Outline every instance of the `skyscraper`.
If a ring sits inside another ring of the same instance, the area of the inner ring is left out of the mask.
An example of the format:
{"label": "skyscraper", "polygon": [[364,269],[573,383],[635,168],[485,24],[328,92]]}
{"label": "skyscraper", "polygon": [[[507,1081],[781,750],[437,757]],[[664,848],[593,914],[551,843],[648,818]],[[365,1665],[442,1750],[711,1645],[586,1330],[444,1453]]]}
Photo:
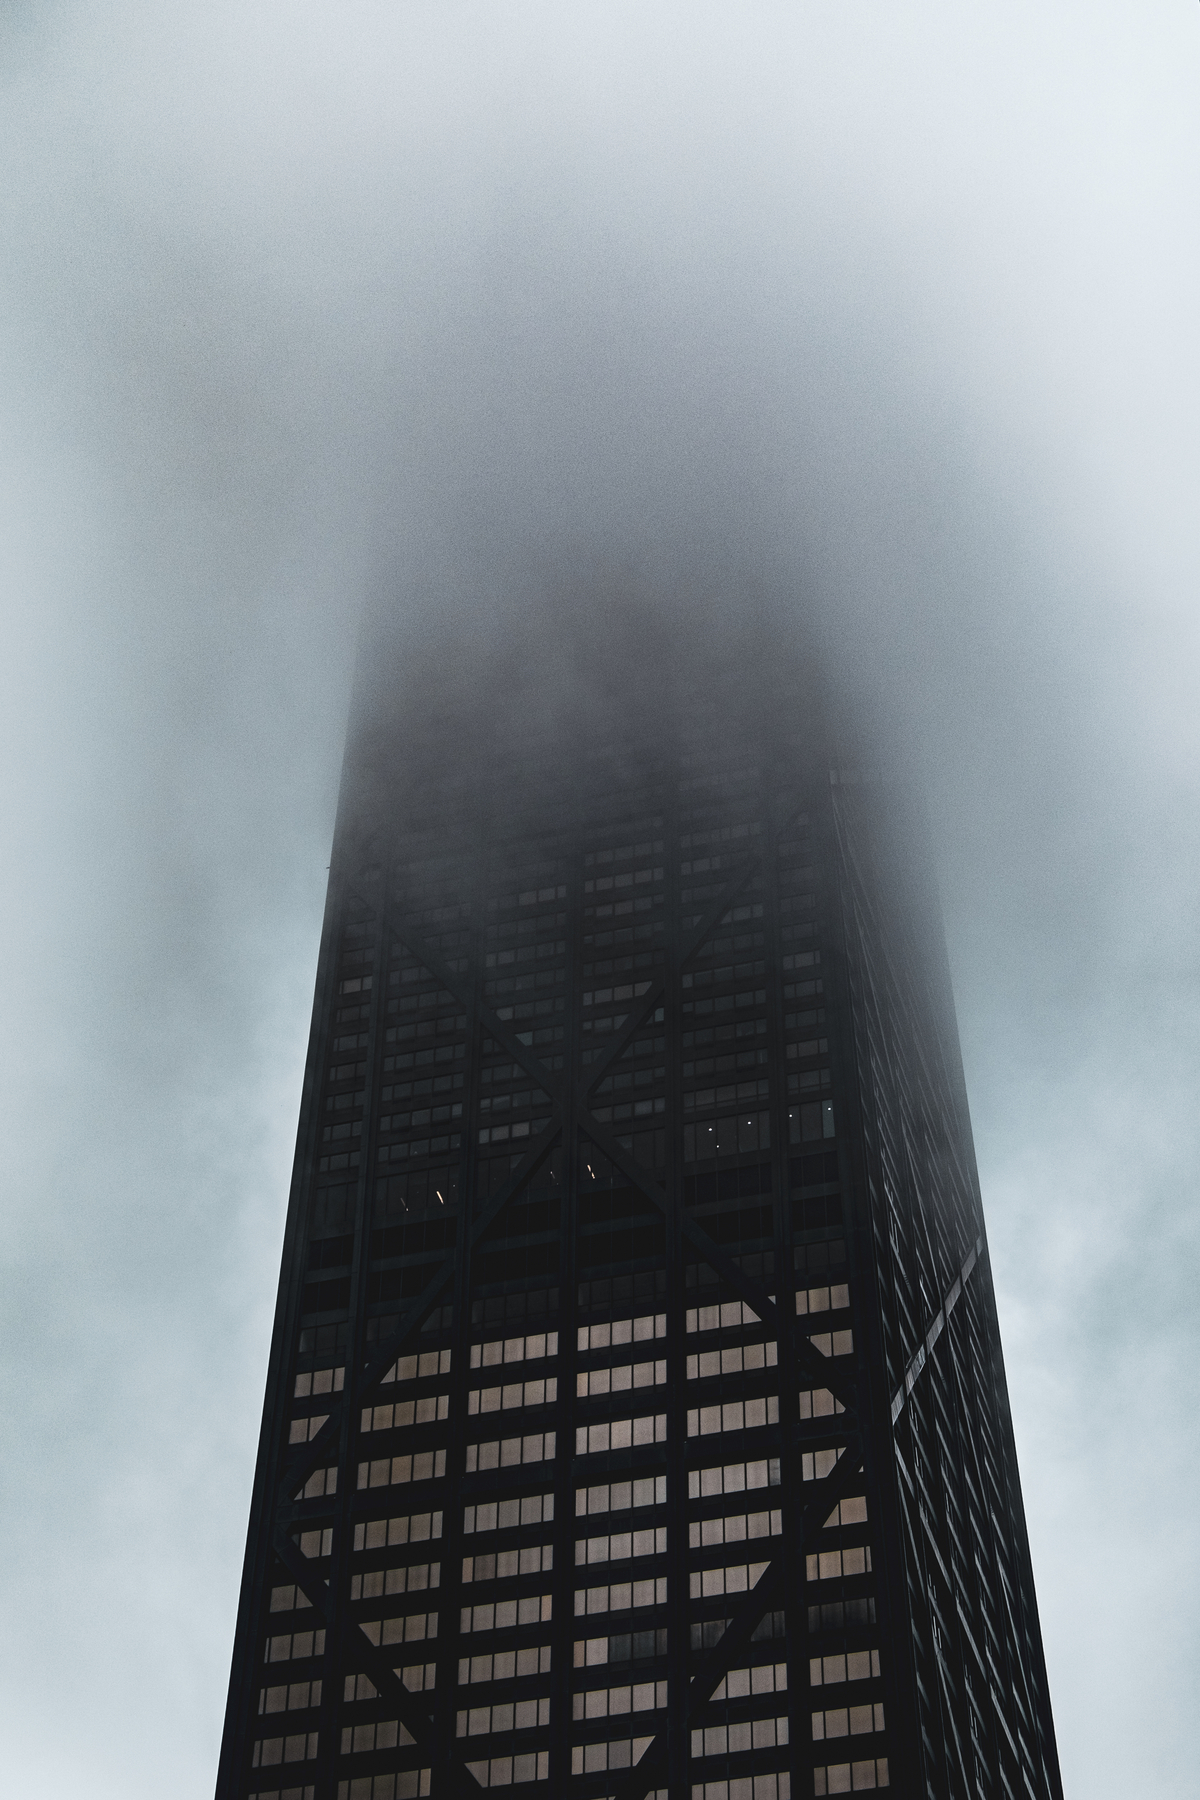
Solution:
{"label": "skyscraper", "polygon": [[219,1778],[218,1800],[396,1800],[498,1787],[536,1797],[778,1800],[887,1787],[905,1796],[1057,1799],[1061,1790],[970,1129],[939,921],[918,832],[898,784],[872,768],[801,654],[735,615],[563,606],[455,641],[435,635],[369,667],[349,750],[331,874]]}

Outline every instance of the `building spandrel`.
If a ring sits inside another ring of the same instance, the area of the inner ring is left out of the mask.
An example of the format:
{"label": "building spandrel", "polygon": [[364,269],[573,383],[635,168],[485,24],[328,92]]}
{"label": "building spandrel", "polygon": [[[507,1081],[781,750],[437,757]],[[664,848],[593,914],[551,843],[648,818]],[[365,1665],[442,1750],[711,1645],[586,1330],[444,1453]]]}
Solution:
{"label": "building spandrel", "polygon": [[777,1800],[888,1787],[907,1797],[1061,1795],[970,1130],[937,912],[893,784],[849,765],[811,698],[751,705],[744,686],[662,668],[616,727],[603,706],[539,713],[535,681],[495,732],[464,720],[491,692],[476,671],[466,715],[408,684],[384,755],[376,725],[353,738],[333,861],[218,1787],[221,1800],[387,1800],[505,1788],[530,1799]]}

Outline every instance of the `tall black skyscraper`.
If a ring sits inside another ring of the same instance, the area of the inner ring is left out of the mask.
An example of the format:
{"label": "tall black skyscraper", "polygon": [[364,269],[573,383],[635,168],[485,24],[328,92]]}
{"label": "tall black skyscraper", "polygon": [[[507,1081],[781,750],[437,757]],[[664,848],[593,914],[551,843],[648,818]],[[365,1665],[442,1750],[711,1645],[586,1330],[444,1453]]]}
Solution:
{"label": "tall black skyscraper", "polygon": [[371,665],[350,746],[331,873],[219,1780],[219,1800],[388,1800],[504,1787],[535,1799],[779,1800],[888,1787],[907,1797],[1057,1800],[1061,1790],[970,1130],[936,901],[908,809],[782,636],[701,614],[603,606],[526,615],[492,638],[426,641]]}

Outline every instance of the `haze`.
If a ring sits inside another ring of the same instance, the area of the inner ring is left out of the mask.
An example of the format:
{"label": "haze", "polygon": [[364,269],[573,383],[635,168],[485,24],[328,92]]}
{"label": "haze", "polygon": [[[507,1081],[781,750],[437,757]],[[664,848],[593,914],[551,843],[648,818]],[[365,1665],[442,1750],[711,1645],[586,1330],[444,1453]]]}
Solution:
{"label": "haze", "polygon": [[393,607],[405,624],[494,611],[551,567],[671,589],[700,574],[734,617],[750,593],[796,594],[847,681],[897,711],[922,767],[934,829],[1064,1780],[1088,1799],[1192,1795],[1200,1750],[1197,1491],[1200,751],[1196,517],[1200,11],[1182,0],[652,5],[181,5],[10,5],[0,23],[0,397],[4,888],[3,1578],[8,1616],[0,1699],[10,1791],[31,1797],[207,1795],[215,1774],[342,745],[363,605]]}

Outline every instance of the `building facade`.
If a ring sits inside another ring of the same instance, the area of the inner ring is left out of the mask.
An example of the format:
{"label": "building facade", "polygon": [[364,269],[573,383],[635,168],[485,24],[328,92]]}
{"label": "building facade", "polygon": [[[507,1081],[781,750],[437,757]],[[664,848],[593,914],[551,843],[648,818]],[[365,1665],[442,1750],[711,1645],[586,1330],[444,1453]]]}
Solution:
{"label": "building facade", "polygon": [[335,844],[218,1786],[218,1800],[401,1800],[502,1788],[518,1799],[778,1800],[887,1787],[906,1797],[1058,1800],[1061,1789],[967,1109],[937,912],[893,788],[832,752],[816,706],[753,708],[737,697],[698,707],[694,685],[683,703],[584,731],[564,754],[561,715],[481,745],[446,722],[462,753],[437,759],[435,731],[382,767],[362,732]]}

